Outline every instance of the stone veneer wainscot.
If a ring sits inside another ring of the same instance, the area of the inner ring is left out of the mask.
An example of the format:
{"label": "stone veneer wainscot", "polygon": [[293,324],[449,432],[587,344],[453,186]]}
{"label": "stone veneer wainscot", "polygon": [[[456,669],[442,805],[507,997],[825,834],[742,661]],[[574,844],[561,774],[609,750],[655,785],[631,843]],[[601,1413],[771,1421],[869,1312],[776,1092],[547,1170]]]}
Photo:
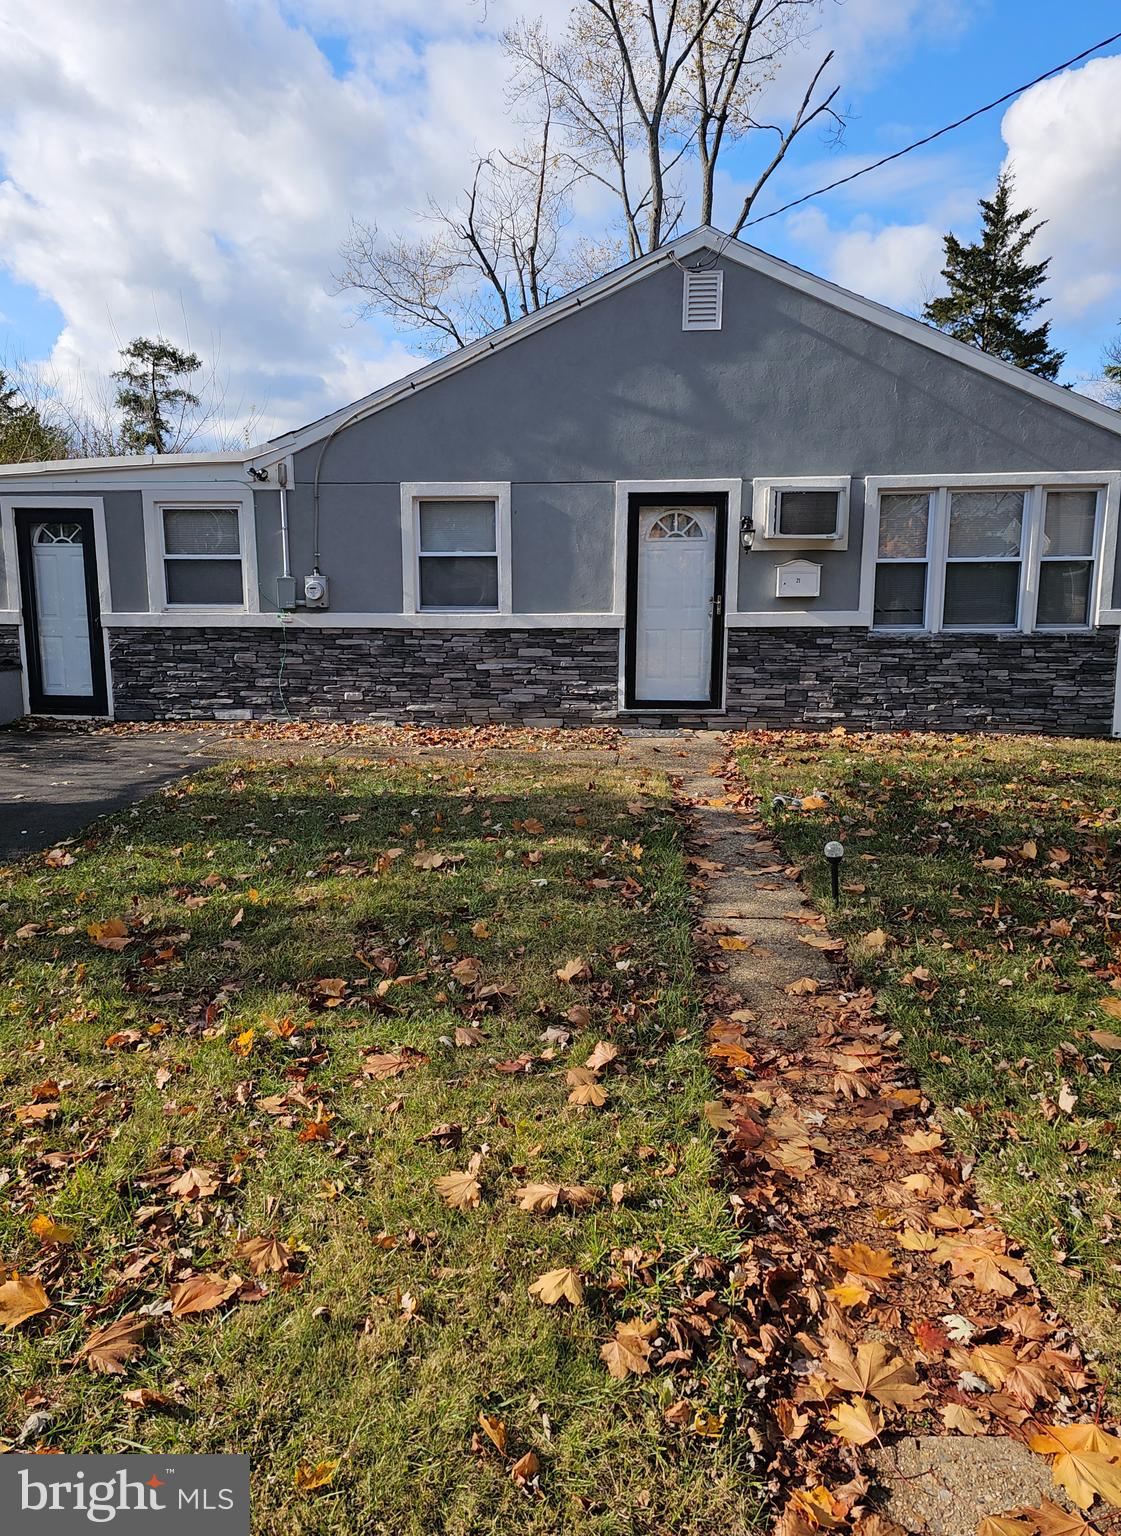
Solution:
{"label": "stone veneer wainscot", "polygon": [[1118,633],[885,635],[858,629],[733,629],[728,632],[727,712],[620,715],[617,708],[618,631],[611,629],[520,630],[131,628],[111,631],[111,658],[117,718],[126,720],[302,717],[338,720],[386,719],[448,723],[598,724],[618,720],[650,725],[772,728],[846,725],[851,729],[1002,730],[1104,736],[1111,730]]}

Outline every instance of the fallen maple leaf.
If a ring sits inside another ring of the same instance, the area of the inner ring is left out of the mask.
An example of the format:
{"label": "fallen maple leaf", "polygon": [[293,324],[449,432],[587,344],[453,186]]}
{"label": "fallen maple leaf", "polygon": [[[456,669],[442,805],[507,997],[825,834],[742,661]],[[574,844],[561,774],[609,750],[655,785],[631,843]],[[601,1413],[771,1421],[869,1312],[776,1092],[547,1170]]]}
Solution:
{"label": "fallen maple leaf", "polygon": [[258,1276],[270,1272],[280,1273],[288,1268],[293,1258],[293,1252],[276,1235],[262,1235],[243,1239],[235,1249],[236,1256],[247,1261],[253,1273]]}
{"label": "fallen maple leaf", "polygon": [[171,1315],[175,1317],[193,1316],[216,1308],[224,1303],[240,1288],[242,1281],[236,1275],[227,1277],[219,1274],[197,1274],[172,1286],[170,1291]]}
{"label": "fallen maple leaf", "polygon": [[479,1426],[501,1454],[505,1455],[507,1440],[507,1431],[505,1423],[501,1418],[480,1411],[478,1418]]}
{"label": "fallen maple leaf", "polygon": [[719,1439],[723,1433],[727,1418],[726,1414],[715,1413],[708,1409],[702,1407],[697,1409],[692,1420],[691,1430],[695,1435],[707,1439]]}
{"label": "fallen maple leaf", "polygon": [[942,1407],[939,1411],[946,1429],[970,1436],[975,1436],[984,1433],[983,1421],[973,1410],[966,1406],[956,1403],[951,1403]]}
{"label": "fallen maple leaf", "polygon": [[883,1416],[880,1410],[863,1398],[846,1400],[837,1405],[826,1422],[826,1427],[849,1445],[864,1445],[876,1438],[883,1429]]}
{"label": "fallen maple leaf", "polygon": [[407,1070],[413,1070],[427,1063],[429,1059],[425,1053],[405,1046],[399,1052],[391,1053],[371,1054],[364,1059],[362,1066],[363,1074],[380,1081],[389,1079],[400,1075]]}
{"label": "fallen maple leaf", "polygon": [[734,1112],[728,1104],[721,1100],[706,1102],[703,1106],[703,1112],[706,1119],[712,1128],[719,1132],[726,1132],[734,1130],[736,1125],[736,1117]]}
{"label": "fallen maple leaf", "polygon": [[1031,1286],[1031,1275],[1026,1265],[1008,1255],[976,1243],[965,1243],[944,1238],[938,1244],[935,1254],[936,1262],[949,1262],[953,1275],[968,1277],[977,1290],[1007,1297],[1013,1296],[1019,1286]]}
{"label": "fallen maple leaf", "polygon": [[850,1347],[842,1339],[832,1338],[826,1352],[832,1377],[843,1390],[874,1397],[884,1405],[914,1408],[926,1395],[927,1389],[919,1383],[913,1367],[900,1357],[889,1355],[884,1345],[878,1341],[866,1341],[859,1344],[855,1357]]}
{"label": "fallen maple leaf", "polygon": [[874,1250],[861,1242],[856,1242],[849,1248],[834,1246],[830,1248],[830,1256],[838,1267],[852,1274],[885,1279],[894,1273],[894,1262],[888,1253]]}
{"label": "fallen maple leaf", "polygon": [[585,1062],[586,1068],[597,1073],[614,1061],[618,1056],[618,1049],[613,1044],[600,1040],[595,1046]]}
{"label": "fallen maple leaf", "polygon": [[100,947],[119,952],[130,940],[127,926],[120,918],[114,918],[99,922],[87,924],[87,933],[93,942]]}
{"label": "fallen maple leaf", "polygon": [[977,1536],[1033,1536],[1034,1526],[1015,1515],[993,1515],[982,1518],[977,1527]]}
{"label": "fallen maple leaf", "polygon": [[1044,1426],[1041,1433],[1033,1435],[1028,1442],[1030,1450],[1052,1456],[1052,1477],[1056,1485],[1062,1487],[1080,1508],[1088,1510],[1097,1494],[1116,1507],[1121,1507],[1121,1440],[1102,1431],[1094,1424],[1081,1424]]}
{"label": "fallen maple leaf", "polygon": [[860,943],[863,948],[874,953],[883,952],[893,941],[890,935],[881,928],[877,928],[861,936]]}
{"label": "fallen maple leaf", "polygon": [[31,1220],[30,1231],[43,1242],[61,1246],[71,1244],[74,1239],[74,1232],[71,1227],[57,1223],[45,1213],[39,1213]]}
{"label": "fallen maple leaf", "polygon": [[528,1451],[511,1466],[509,1475],[516,1485],[521,1486],[535,1479],[538,1475],[540,1468],[538,1459],[534,1452]]}
{"label": "fallen maple leaf", "polygon": [[1039,1509],[1025,1509],[1014,1511],[1031,1519],[1041,1536],[1099,1536],[1094,1528],[1079,1515],[1071,1513],[1043,1497]]}
{"label": "fallen maple leaf", "polygon": [[141,1387],[127,1390],[122,1393],[123,1400],[131,1406],[143,1410],[169,1408],[174,1408],[178,1406],[174,1399],[156,1390],[145,1387]]}
{"label": "fallen maple leaf", "polygon": [[791,995],[806,995],[815,994],[821,990],[821,983],[811,977],[801,977],[785,986],[784,991]]}
{"label": "fallen maple leaf", "polygon": [[553,1306],[566,1299],[573,1307],[582,1304],[584,1296],[583,1284],[578,1271],[568,1266],[545,1273],[529,1286],[529,1294],[538,1298],[544,1305]]}
{"label": "fallen maple leaf", "polygon": [[339,1459],[330,1459],[313,1464],[301,1460],[297,1466],[294,1478],[295,1487],[300,1491],[309,1492],[331,1484],[340,1463]]}
{"label": "fallen maple leaf", "polygon": [[920,1130],[908,1135],[901,1137],[902,1144],[911,1152],[917,1154],[924,1154],[938,1149],[943,1145],[945,1138],[939,1129]]}
{"label": "fallen maple leaf", "polygon": [[580,956],[569,960],[554,973],[560,982],[569,983],[590,979],[592,973],[587,961]]}
{"label": "fallen maple leaf", "polygon": [[438,1178],[434,1182],[435,1189],[450,1207],[461,1210],[477,1208],[480,1202],[481,1186],[477,1176],[477,1168],[465,1171],[454,1171]]}
{"label": "fallen maple leaf", "polygon": [[221,1176],[204,1167],[193,1167],[183,1171],[181,1175],[168,1186],[168,1193],[179,1199],[186,1200],[194,1200],[206,1198],[216,1193],[222,1182]]}
{"label": "fallen maple leaf", "polygon": [[9,1331],[27,1319],[48,1310],[50,1303],[49,1298],[37,1276],[20,1274],[17,1270],[0,1285],[0,1325],[5,1331]]}
{"label": "fallen maple leaf", "polygon": [[854,1281],[851,1281],[828,1287],[825,1294],[842,1310],[849,1310],[865,1304],[871,1299],[871,1293],[862,1285]]}
{"label": "fallen maple leaf", "polygon": [[641,1375],[650,1373],[648,1358],[651,1352],[650,1340],[656,1336],[659,1330],[658,1321],[640,1322],[637,1318],[616,1323],[614,1336],[601,1347],[600,1355],[606,1364],[608,1372],[615,1379],[624,1379],[630,1374]]}
{"label": "fallen maple leaf", "polygon": [[150,1320],[135,1312],[129,1312],[114,1322],[95,1331],[78,1351],[74,1359],[84,1359],[90,1370],[96,1373],[113,1374],[125,1374],[125,1364],[140,1352],[143,1340],[150,1327]]}
{"label": "fallen maple leaf", "polygon": [[599,1198],[599,1193],[590,1187],[577,1185],[569,1186],[545,1183],[530,1183],[514,1190],[513,1195],[522,1210],[534,1212],[552,1211],[563,1205],[574,1210],[585,1209],[595,1204]]}
{"label": "fallen maple leaf", "polygon": [[1121,1050],[1121,1036],[1107,1030],[1099,1029],[1091,1029],[1088,1036],[1095,1044],[1104,1049],[1115,1050]]}

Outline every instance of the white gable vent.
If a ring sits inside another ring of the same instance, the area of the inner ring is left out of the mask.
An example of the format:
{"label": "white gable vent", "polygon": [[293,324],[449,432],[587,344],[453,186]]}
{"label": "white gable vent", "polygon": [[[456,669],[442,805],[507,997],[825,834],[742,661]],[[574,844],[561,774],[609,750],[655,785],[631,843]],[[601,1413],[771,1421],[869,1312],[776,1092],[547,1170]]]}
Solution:
{"label": "white gable vent", "polygon": [[683,314],[682,327],[684,331],[715,330],[722,328],[722,301],[723,271],[715,268],[701,269],[686,269],[683,274]]}

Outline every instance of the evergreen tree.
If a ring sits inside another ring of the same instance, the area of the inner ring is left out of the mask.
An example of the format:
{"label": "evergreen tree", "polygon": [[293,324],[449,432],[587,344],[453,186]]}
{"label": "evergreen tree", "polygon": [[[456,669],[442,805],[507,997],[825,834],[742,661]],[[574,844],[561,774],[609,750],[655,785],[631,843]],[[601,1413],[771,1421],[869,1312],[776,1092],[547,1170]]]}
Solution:
{"label": "evergreen tree", "polygon": [[1053,381],[1066,355],[1050,348],[1049,321],[1030,329],[1027,323],[1048,301],[1038,296],[1050,260],[1034,263],[1025,260],[1027,248],[1043,223],[1030,224],[1034,209],[1012,210],[1013,181],[1009,172],[1000,175],[993,198],[979,200],[983,217],[980,240],[965,246],[950,232],[944,238],[946,263],[942,272],[950,291],[926,303],[923,318],[956,338]]}
{"label": "evergreen tree", "polygon": [[[120,384],[115,401],[123,413],[122,435],[126,448],[139,454],[151,448],[157,453],[168,452],[168,444],[187,412],[200,404],[199,398],[181,382],[202,367],[201,360],[193,353],[186,353],[160,338],[140,337],[121,350],[123,367],[112,375]],[[179,419],[177,423],[168,420],[168,412]]]}
{"label": "evergreen tree", "polygon": [[25,463],[69,457],[70,450],[66,435],[61,429],[44,420],[39,409],[23,397],[18,387],[10,384],[6,373],[0,369],[0,463]]}

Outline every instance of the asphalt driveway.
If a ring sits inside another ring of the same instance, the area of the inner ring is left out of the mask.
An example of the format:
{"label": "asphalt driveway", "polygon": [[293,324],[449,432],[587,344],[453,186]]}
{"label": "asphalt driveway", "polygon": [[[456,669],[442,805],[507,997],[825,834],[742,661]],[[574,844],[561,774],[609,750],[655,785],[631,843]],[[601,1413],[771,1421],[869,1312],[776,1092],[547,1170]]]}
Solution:
{"label": "asphalt driveway", "polygon": [[0,731],[0,861],[42,849],[78,833],[94,819],[118,811],[191,771],[201,761],[224,755],[221,739],[188,730],[131,738],[69,731]]}

